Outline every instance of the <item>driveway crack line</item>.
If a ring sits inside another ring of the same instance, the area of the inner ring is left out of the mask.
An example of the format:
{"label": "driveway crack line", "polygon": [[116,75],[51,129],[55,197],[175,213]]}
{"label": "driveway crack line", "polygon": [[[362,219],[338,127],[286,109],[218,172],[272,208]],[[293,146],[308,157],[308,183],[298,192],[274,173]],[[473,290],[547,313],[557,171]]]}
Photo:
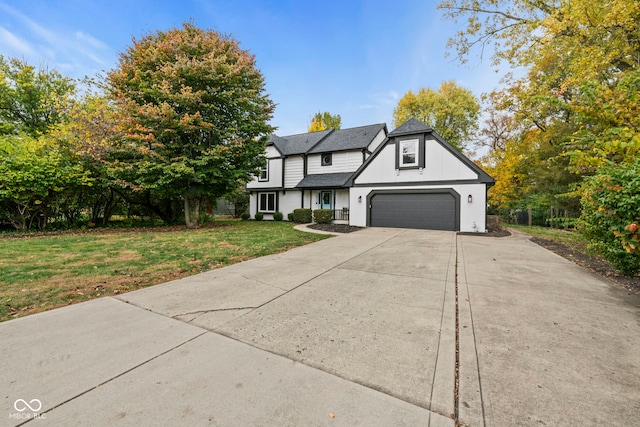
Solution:
{"label": "driveway crack line", "polygon": [[[402,234],[406,233],[406,230],[404,232],[391,236],[373,247],[366,250],[328,269],[323,271],[316,275],[308,279],[296,286],[286,291],[251,309],[246,313],[221,325],[211,331],[219,333],[220,328],[232,321],[236,321],[241,318],[264,306],[294,291],[319,277],[342,266],[352,260],[382,245],[392,239]],[[243,342],[238,340],[236,341]],[[229,337],[234,339],[233,337]]]}
{"label": "driveway crack line", "polygon": [[[181,343],[158,354],[114,376],[90,388],[85,390],[66,400],[53,406],[45,411],[43,411],[39,414],[46,414],[88,393],[113,381],[145,365],[156,359],[157,359],[187,344],[208,333],[210,331],[203,331],[197,335]],[[24,425],[39,418],[30,418],[15,426],[18,427]]]}

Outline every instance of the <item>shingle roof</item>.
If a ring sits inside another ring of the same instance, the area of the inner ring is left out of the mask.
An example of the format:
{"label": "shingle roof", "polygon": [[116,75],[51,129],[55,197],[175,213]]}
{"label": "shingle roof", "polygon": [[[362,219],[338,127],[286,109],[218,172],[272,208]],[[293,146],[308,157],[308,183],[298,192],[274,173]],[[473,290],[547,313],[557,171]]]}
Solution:
{"label": "shingle roof", "polygon": [[314,153],[331,152],[347,150],[351,150],[367,148],[374,138],[387,125],[383,124],[377,124],[346,129],[336,130],[321,141],[308,152],[310,154]]}
{"label": "shingle roof", "polygon": [[360,149],[368,147],[371,142],[378,133],[387,126],[383,123],[346,129],[336,130],[327,130],[316,132],[292,135],[282,137],[275,135],[271,135],[268,144],[273,144],[281,154],[285,156],[308,153],[318,153]]}
{"label": "shingle roof", "polygon": [[308,175],[301,180],[296,186],[296,188],[306,189],[317,188],[337,188],[346,187],[344,186],[354,172],[348,172],[346,173],[316,174]]}
{"label": "shingle roof", "polygon": [[410,119],[388,134],[389,137],[399,136],[401,135],[414,133],[427,132],[431,132],[432,128],[428,127],[423,123],[414,118],[410,118]]}
{"label": "shingle roof", "polygon": [[327,130],[323,131],[293,135],[281,137],[272,134],[269,143],[273,143],[280,152],[285,156],[305,153],[326,136],[333,132],[333,130]]}

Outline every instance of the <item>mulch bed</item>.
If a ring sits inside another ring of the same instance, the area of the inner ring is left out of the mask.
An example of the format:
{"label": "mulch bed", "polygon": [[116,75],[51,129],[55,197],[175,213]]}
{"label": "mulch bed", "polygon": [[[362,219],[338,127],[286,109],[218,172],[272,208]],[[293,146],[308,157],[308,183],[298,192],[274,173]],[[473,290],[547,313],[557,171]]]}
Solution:
{"label": "mulch bed", "polygon": [[352,226],[345,224],[312,224],[307,226],[310,228],[323,231],[341,233],[348,233],[364,229],[362,227],[358,227]]}
{"label": "mulch bed", "polygon": [[622,286],[633,293],[640,294],[640,276],[631,277],[620,275],[609,263],[602,259],[590,256],[574,250],[564,244],[543,238],[531,237],[531,241],[587,269]]}

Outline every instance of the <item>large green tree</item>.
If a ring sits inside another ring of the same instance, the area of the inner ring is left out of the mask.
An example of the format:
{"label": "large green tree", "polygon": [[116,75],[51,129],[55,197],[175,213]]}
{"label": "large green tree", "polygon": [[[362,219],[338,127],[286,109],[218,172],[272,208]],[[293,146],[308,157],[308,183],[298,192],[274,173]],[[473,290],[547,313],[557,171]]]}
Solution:
{"label": "large green tree", "polygon": [[132,46],[121,54],[118,67],[108,73],[107,82],[110,93],[125,117],[123,131],[125,136],[119,148],[123,156],[112,164],[118,171],[122,184],[132,189],[148,191],[154,196],[179,197],[184,201],[185,221],[189,227],[196,227],[200,204],[204,199],[220,197],[251,179],[263,163],[264,138],[274,130],[268,123],[275,106],[265,92],[263,76],[256,67],[254,56],[241,48],[236,40],[216,32],[200,29],[186,22],[182,28],[156,32],[134,41]]}
{"label": "large green tree", "polygon": [[414,118],[433,128],[450,143],[460,150],[464,149],[471,136],[477,128],[480,109],[479,102],[470,90],[460,87],[453,81],[444,81],[436,91],[430,88],[422,88],[416,93],[409,91],[400,99],[393,113],[394,125],[397,127],[409,119]]}
{"label": "large green tree", "polygon": [[308,127],[308,132],[315,132],[330,129],[336,130],[341,129],[341,116],[337,114],[333,115],[329,112],[317,112],[311,119],[310,123]]}
{"label": "large green tree", "polygon": [[72,79],[64,77],[55,70],[39,69],[21,60],[13,58],[6,59],[0,54],[0,134],[13,134],[22,133],[32,136],[43,135],[64,119],[66,113],[72,102],[75,91],[75,85]]}
{"label": "large green tree", "polygon": [[47,226],[49,217],[65,194],[81,186],[90,184],[90,178],[80,165],[76,162],[51,138],[47,136],[36,138],[29,135],[21,134],[19,135],[0,135],[0,212],[16,229],[25,230],[36,226],[42,230]]}

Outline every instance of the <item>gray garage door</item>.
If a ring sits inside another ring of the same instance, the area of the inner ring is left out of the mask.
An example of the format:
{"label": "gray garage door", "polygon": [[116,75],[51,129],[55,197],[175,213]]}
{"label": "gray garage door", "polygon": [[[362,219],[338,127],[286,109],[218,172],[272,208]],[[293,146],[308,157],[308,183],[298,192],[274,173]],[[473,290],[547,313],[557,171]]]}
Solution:
{"label": "gray garage door", "polygon": [[374,194],[370,200],[370,225],[380,227],[393,227],[457,231],[456,199],[452,193],[403,193],[401,194]]}

